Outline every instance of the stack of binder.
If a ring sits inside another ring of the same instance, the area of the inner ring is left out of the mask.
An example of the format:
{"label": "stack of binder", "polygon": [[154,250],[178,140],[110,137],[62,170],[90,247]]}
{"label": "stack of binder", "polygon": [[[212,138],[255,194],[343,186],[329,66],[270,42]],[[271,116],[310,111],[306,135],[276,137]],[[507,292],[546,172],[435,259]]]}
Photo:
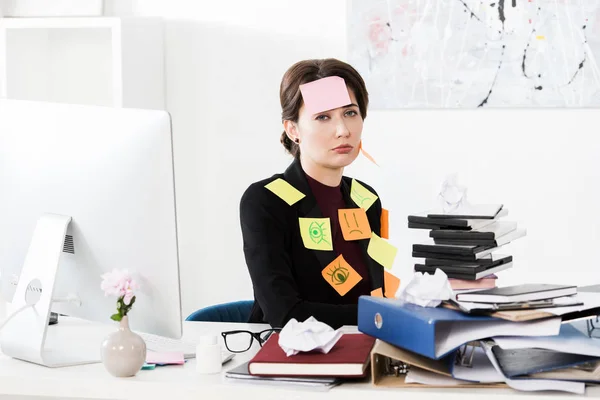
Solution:
{"label": "stack of binder", "polygon": [[393,387],[508,387],[521,391],[540,391],[553,390],[584,394],[587,383],[600,384],[600,341],[588,337],[567,322],[596,316],[600,309],[600,293],[576,292],[579,305],[574,306],[484,314],[471,314],[443,306],[433,308],[400,302],[395,299],[360,296],[358,306],[358,330],[377,339],[371,354],[372,381],[375,385]]}
{"label": "stack of binder", "polygon": [[454,290],[463,290],[491,288],[496,286],[496,273],[513,267],[513,256],[499,252],[504,246],[526,235],[526,229],[518,227],[516,222],[503,220],[509,213],[502,205],[471,205],[462,207],[450,212],[439,212],[431,211],[408,216],[408,228],[429,230],[429,239],[422,243],[413,244],[412,256],[419,259],[415,265],[414,271],[433,274],[438,267],[446,273]]}

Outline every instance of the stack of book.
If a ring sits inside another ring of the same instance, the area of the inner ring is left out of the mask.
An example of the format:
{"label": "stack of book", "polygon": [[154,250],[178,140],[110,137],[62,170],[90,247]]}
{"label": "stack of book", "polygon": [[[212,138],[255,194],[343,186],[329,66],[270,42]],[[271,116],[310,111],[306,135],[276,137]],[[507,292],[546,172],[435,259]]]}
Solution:
{"label": "stack of book", "polygon": [[512,286],[458,293],[455,300],[450,300],[437,307],[425,307],[392,299],[361,295],[358,306],[358,330],[378,339],[372,351],[372,380],[375,385],[402,387],[496,387],[503,385],[522,391],[562,391],[585,394],[586,384],[600,385],[600,343],[569,322],[596,318],[600,304],[600,294],[593,289],[561,284],[526,283]]}
{"label": "stack of book", "polygon": [[422,243],[414,244],[412,256],[417,259],[414,271],[433,274],[437,268],[445,272],[448,277],[453,290],[466,290],[492,288],[496,286],[497,273],[513,266],[513,255],[499,254],[497,251],[507,244],[525,236],[526,230],[518,227],[516,222],[503,220],[509,213],[502,205],[468,205],[449,212],[441,212],[431,211],[408,216],[408,228],[429,230],[429,240]]}

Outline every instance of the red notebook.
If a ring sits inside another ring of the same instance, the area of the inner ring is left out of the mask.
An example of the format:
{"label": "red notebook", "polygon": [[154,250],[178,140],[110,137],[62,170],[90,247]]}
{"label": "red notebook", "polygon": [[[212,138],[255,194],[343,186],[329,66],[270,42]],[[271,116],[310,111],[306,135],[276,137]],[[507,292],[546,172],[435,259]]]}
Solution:
{"label": "red notebook", "polygon": [[278,344],[279,335],[275,332],[248,364],[249,373],[253,375],[274,376],[318,376],[341,377],[364,377],[370,360],[370,353],[376,338],[360,333],[352,334],[344,334],[329,352],[325,354],[316,351],[301,353],[288,357]]}

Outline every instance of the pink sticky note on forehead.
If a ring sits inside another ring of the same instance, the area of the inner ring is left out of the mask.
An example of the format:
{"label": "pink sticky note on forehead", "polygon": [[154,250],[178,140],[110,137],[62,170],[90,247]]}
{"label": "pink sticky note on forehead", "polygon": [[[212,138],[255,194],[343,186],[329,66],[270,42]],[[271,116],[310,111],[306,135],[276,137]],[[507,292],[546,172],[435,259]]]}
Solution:
{"label": "pink sticky note on forehead", "polygon": [[320,79],[315,81],[300,85],[300,89],[306,109],[310,114],[314,114],[344,106],[351,104],[349,93],[343,78],[337,76],[333,76]]}

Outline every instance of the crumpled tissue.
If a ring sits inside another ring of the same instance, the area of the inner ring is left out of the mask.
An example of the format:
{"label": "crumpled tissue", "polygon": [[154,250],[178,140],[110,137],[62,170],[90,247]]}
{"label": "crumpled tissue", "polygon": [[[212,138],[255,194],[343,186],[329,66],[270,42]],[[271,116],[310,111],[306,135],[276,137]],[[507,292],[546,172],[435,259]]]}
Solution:
{"label": "crumpled tissue", "polygon": [[467,198],[467,187],[459,183],[457,174],[453,173],[446,177],[441,187],[438,197],[441,209],[445,213],[454,211],[458,209],[469,205]]}
{"label": "crumpled tissue", "polygon": [[440,269],[436,269],[433,275],[425,273],[416,272],[411,280],[400,294],[399,300],[404,302],[416,304],[423,307],[437,307],[443,300],[448,300],[453,296],[453,292],[449,283],[447,275]]}
{"label": "crumpled tissue", "polygon": [[315,350],[326,354],[331,350],[344,333],[340,329],[335,330],[328,325],[315,319],[312,315],[303,322],[298,322],[295,318],[290,319],[280,332],[278,344],[284,351],[288,357],[303,352],[307,352]]}

